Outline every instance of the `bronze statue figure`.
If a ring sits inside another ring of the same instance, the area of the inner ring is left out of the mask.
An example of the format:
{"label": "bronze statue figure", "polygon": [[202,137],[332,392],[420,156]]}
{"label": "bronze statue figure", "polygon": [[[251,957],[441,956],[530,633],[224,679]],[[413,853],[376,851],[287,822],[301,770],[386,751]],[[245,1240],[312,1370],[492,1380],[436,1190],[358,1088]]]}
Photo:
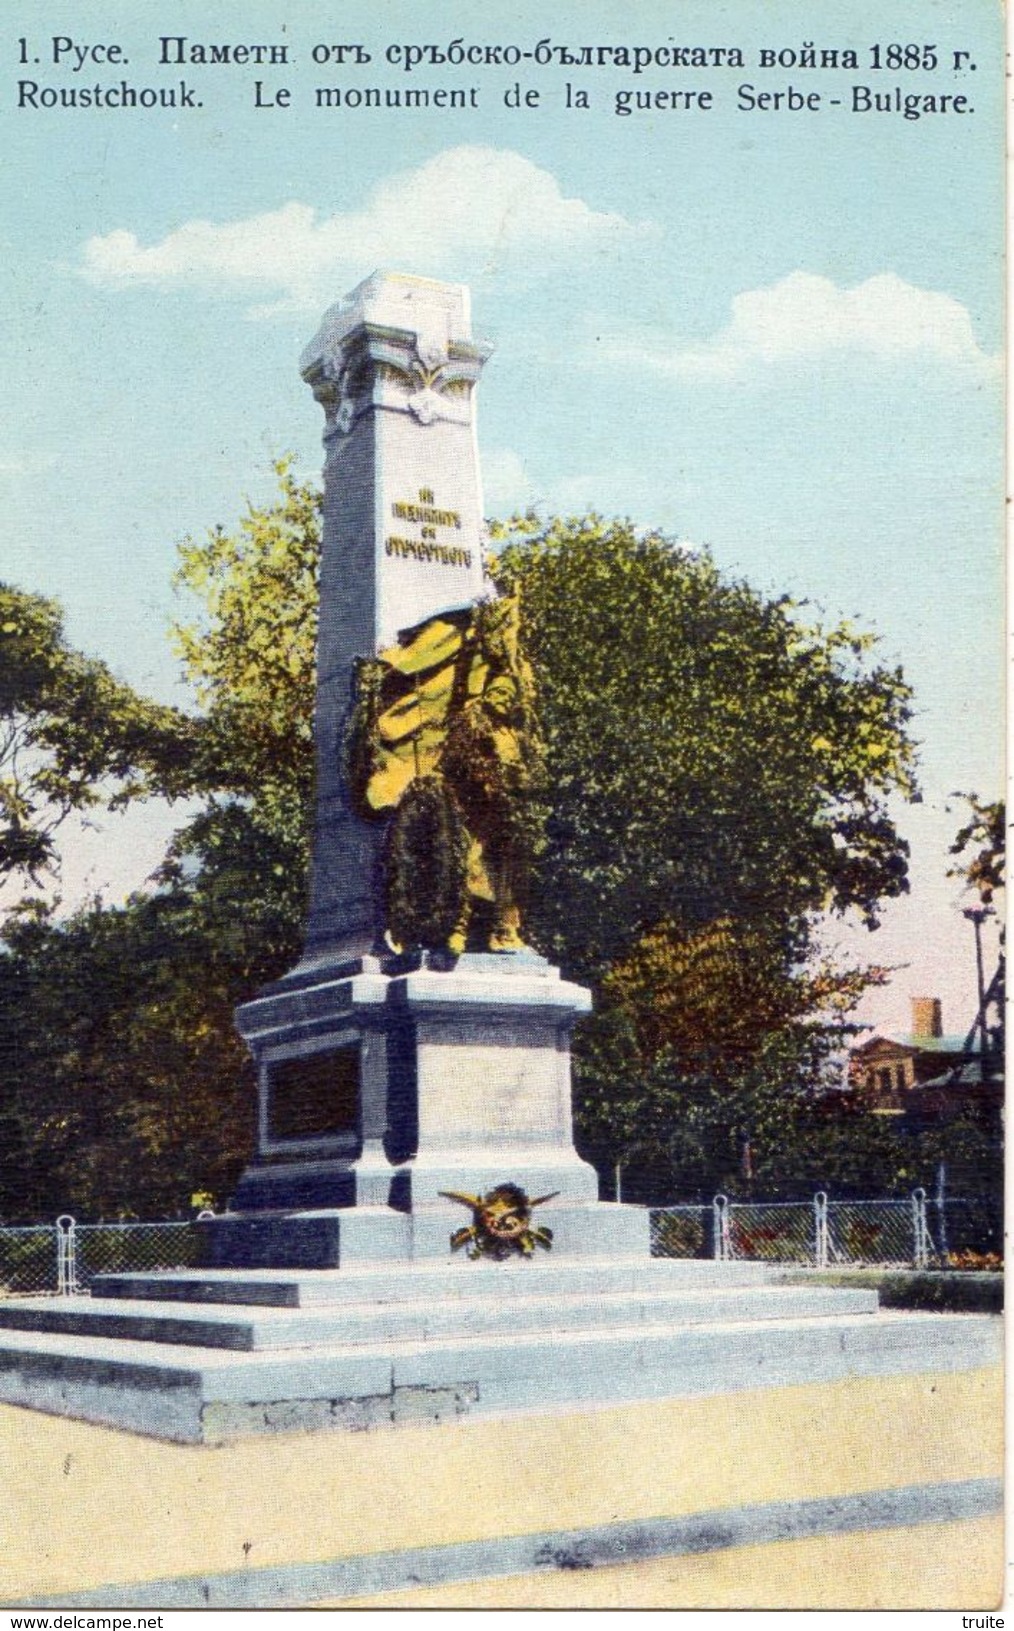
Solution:
{"label": "bronze statue figure", "polygon": [[361,815],[391,820],[386,862],[387,938],[393,948],[442,947],[460,955],[471,943],[500,953],[522,950],[522,903],[538,825],[537,795],[541,784],[543,752],[535,714],[533,674],[518,645],[519,605],[514,597],[435,617],[402,635],[398,645],[359,665],[356,705],[347,743],[347,773]]}

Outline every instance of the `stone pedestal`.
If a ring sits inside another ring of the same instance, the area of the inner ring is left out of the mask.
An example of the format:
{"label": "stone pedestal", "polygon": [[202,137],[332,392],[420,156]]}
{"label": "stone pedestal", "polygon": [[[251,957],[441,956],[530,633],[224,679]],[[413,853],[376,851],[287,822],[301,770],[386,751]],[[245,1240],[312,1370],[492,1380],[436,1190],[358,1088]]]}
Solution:
{"label": "stone pedestal", "polygon": [[572,1239],[573,1250],[607,1249],[618,1228],[631,1249],[646,1250],[644,1217],[625,1208],[605,1208],[597,1226],[585,1215],[591,1206],[598,1214],[596,1173],[573,1149],[569,1042],[575,1018],[590,1009],[590,995],[538,956],[529,954],[468,954],[456,960],[427,957],[406,968],[394,960],[331,979],[301,984],[285,982],[238,1010],[237,1023],[258,1064],[259,1130],[257,1161],[244,1174],[233,1200],[234,1215],[208,1224],[212,1262],[293,1267],[448,1255],[450,1235],[468,1217],[443,1191],[479,1194],[507,1181],[517,1184],[533,1198],[554,1193],[539,1219]]}
{"label": "stone pedestal", "polygon": [[418,1115],[418,1147],[409,1169],[413,1204],[431,1202],[447,1187],[477,1193],[509,1178],[534,1195],[556,1190],[562,1202],[597,1200],[596,1172],[576,1156],[572,1141],[570,1037],[575,1018],[592,1007],[588,991],[561,979],[558,971],[534,956],[467,955],[448,973],[425,968],[391,981],[390,998],[395,1015],[410,1024],[414,1038]]}

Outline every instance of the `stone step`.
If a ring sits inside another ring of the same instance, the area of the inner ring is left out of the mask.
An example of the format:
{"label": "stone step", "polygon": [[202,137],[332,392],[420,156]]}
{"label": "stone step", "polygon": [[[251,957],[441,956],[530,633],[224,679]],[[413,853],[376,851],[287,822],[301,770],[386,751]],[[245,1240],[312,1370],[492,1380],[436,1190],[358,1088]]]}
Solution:
{"label": "stone step", "polygon": [[546,1295],[501,1295],[492,1276],[485,1297],[419,1299],[401,1304],[349,1303],[299,1310],[267,1308],[248,1313],[226,1304],[205,1304],[198,1313],[170,1303],[77,1297],[48,1301],[29,1299],[0,1302],[0,1328],[243,1351],[315,1347],[322,1344],[365,1345],[379,1342],[426,1341],[437,1338],[499,1335],[508,1343],[523,1332],[560,1333],[611,1327],[631,1328],[876,1313],[879,1299],[870,1289],[842,1290],[801,1285],[685,1289],[669,1288],[643,1292],[592,1292]]}
{"label": "stone step", "polygon": [[602,1294],[611,1292],[648,1293],[664,1290],[775,1284],[785,1265],[716,1262],[704,1259],[589,1259],[564,1261],[541,1255],[532,1261],[471,1262],[463,1258],[449,1264],[372,1265],[336,1270],[208,1269],[98,1275],[91,1284],[92,1298],[235,1304],[305,1308],[325,1304],[427,1302],[437,1298],[483,1298],[495,1284],[499,1296]]}
{"label": "stone step", "polygon": [[1001,1321],[986,1316],[879,1313],[762,1321],[723,1321],[678,1327],[645,1324],[585,1331],[443,1338],[243,1353],[104,1338],[16,1331],[0,1334],[0,1400],[180,1442],[213,1442],[273,1430],[344,1430],[483,1413],[666,1397],[837,1380],[850,1376],[968,1369],[997,1362],[1001,1349]]}

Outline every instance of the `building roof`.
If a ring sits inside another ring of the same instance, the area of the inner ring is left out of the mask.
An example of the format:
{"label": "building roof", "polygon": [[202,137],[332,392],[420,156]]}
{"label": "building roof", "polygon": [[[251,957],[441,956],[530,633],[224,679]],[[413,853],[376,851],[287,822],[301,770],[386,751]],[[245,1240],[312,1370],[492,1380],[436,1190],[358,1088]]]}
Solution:
{"label": "building roof", "polygon": [[897,1050],[908,1053],[938,1054],[944,1058],[953,1056],[966,1057],[980,1052],[980,1036],[977,1030],[970,1043],[966,1034],[952,1034],[944,1036],[921,1035],[917,1033],[875,1033],[853,1047],[850,1051],[853,1056],[860,1056],[882,1050]]}
{"label": "building roof", "polygon": [[964,1054],[978,1052],[980,1044],[979,1034],[977,1030],[971,1039],[964,1033],[937,1036],[914,1033],[893,1033],[886,1039],[920,1052]]}

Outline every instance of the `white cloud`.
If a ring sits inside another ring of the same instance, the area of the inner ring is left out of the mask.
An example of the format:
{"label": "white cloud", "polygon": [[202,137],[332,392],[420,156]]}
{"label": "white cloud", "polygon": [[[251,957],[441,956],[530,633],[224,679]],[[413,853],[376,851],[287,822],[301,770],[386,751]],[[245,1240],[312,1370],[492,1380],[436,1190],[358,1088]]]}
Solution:
{"label": "white cloud", "polygon": [[465,276],[496,269],[511,252],[522,250],[527,258],[568,253],[651,229],[635,226],[619,214],[596,212],[580,199],[564,197],[554,176],[515,152],[464,145],[443,152],[415,169],[399,172],[377,186],[363,211],[320,216],[311,205],[292,201],[271,212],[226,224],[192,219],[153,245],[143,246],[133,232],[121,229],[86,241],[78,270],[90,281],[104,285],[203,286],[213,289],[255,286],[280,294],[286,306],[316,305],[334,291],[335,283],[356,281],[377,267],[410,267],[421,274]]}
{"label": "white cloud", "polygon": [[851,288],[842,288],[823,277],[798,271],[768,287],[742,293],[732,298],[730,322],[706,341],[693,347],[622,338],[607,348],[611,359],[621,358],[678,377],[707,379],[736,376],[749,368],[849,354],[892,360],[926,354],[981,367],[995,364],[977,345],[968,309],[950,295],[915,287],[892,273],[879,274]]}

